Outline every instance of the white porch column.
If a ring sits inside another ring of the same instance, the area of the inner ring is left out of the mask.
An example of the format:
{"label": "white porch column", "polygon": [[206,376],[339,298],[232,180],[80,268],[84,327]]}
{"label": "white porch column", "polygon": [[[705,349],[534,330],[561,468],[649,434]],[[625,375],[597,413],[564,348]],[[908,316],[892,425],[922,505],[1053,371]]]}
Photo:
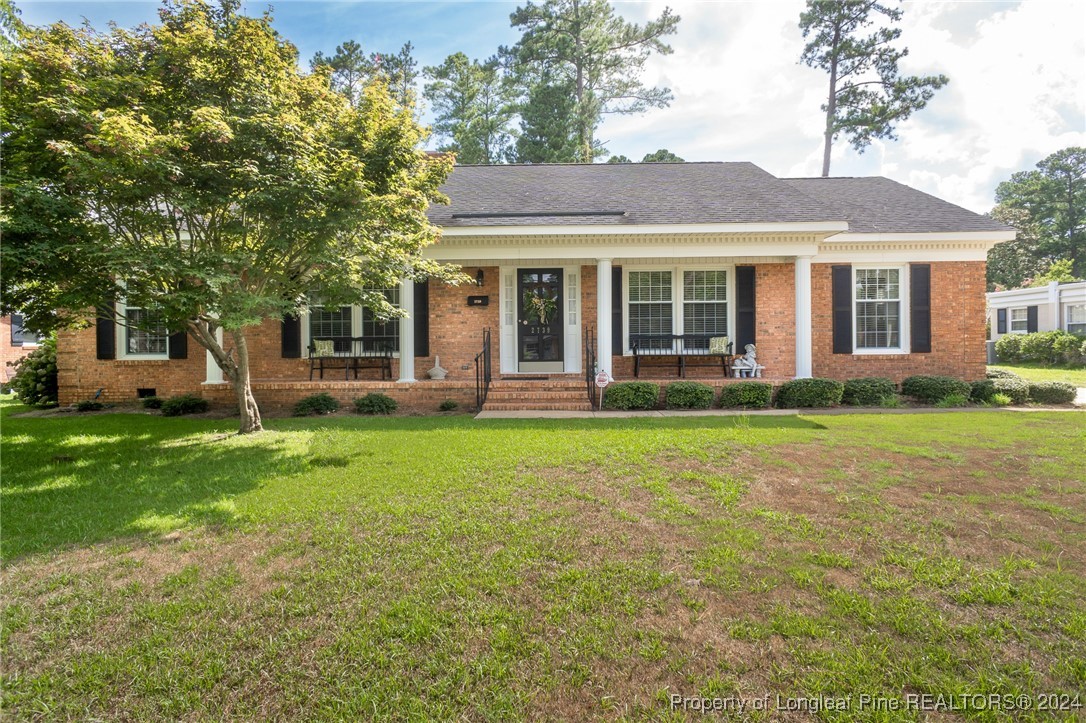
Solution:
{"label": "white porch column", "polygon": [[812,376],[813,363],[812,342],[811,256],[797,256],[795,260],[795,284],[796,330],[795,336],[796,350],[795,357],[796,365],[796,378],[808,378]]}
{"label": "white porch column", "polygon": [[[223,383],[224,379],[222,370],[216,362],[210,351],[205,351],[206,361],[205,384],[216,384]],[[216,329],[216,340],[221,347],[223,343],[223,332],[221,327]]]}
{"label": "white porch column", "polygon": [[612,378],[612,259],[598,259],[597,266],[597,355],[599,370],[607,372],[609,378]]}
{"label": "white porch column", "polygon": [[400,319],[399,333],[400,337],[399,382],[415,382],[414,313],[414,281],[410,279],[403,279],[400,285],[400,307],[407,314]]}

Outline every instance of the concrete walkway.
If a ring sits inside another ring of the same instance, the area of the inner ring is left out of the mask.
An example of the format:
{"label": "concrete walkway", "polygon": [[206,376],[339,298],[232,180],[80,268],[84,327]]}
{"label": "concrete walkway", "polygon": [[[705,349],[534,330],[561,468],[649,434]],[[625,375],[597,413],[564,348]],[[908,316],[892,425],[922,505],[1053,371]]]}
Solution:
{"label": "concrete walkway", "polygon": [[[974,412],[978,411],[1016,413],[1045,412],[1081,412],[1086,410],[1066,407],[1014,407],[904,408],[897,409],[836,407],[825,409],[781,409],[747,410],[722,409],[692,410],[608,411],[599,412],[585,411],[521,410],[484,411],[477,414],[474,419],[611,419],[634,418],[757,416],[793,416],[801,414],[805,416],[858,414],[933,414]],[[1085,390],[1080,389],[1079,398],[1075,403],[1080,404]]]}

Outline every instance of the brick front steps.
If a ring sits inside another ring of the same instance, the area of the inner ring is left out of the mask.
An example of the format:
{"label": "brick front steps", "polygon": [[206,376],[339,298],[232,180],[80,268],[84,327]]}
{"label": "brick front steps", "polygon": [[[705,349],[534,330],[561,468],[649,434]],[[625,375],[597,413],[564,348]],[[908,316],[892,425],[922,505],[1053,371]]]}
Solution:
{"label": "brick front steps", "polygon": [[546,379],[518,379],[514,377],[506,377],[492,382],[483,411],[541,410],[554,411],[591,411],[585,380],[578,375],[555,375]]}

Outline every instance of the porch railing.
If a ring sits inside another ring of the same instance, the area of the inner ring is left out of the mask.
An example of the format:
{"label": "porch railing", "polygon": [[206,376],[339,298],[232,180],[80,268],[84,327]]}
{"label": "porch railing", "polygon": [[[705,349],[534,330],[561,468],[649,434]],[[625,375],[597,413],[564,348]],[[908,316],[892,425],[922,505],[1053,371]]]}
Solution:
{"label": "porch railing", "polygon": [[492,378],[491,353],[491,332],[489,328],[485,328],[483,332],[483,349],[474,357],[476,378],[476,408],[481,411],[486,401]]}
{"label": "porch railing", "polygon": [[594,328],[586,325],[585,332],[584,348],[585,352],[585,364],[584,366],[588,399],[593,410],[597,408],[598,389],[595,382],[597,359],[596,337]]}

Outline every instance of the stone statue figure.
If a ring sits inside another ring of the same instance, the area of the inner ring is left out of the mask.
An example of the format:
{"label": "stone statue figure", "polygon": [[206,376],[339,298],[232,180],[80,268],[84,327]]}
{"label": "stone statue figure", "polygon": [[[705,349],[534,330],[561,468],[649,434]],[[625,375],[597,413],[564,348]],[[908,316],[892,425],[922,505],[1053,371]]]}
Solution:
{"label": "stone statue figure", "polygon": [[757,363],[756,354],[756,348],[754,344],[747,344],[745,347],[745,354],[741,357],[734,360],[732,365],[734,378],[746,377],[753,377],[760,378],[765,367]]}

